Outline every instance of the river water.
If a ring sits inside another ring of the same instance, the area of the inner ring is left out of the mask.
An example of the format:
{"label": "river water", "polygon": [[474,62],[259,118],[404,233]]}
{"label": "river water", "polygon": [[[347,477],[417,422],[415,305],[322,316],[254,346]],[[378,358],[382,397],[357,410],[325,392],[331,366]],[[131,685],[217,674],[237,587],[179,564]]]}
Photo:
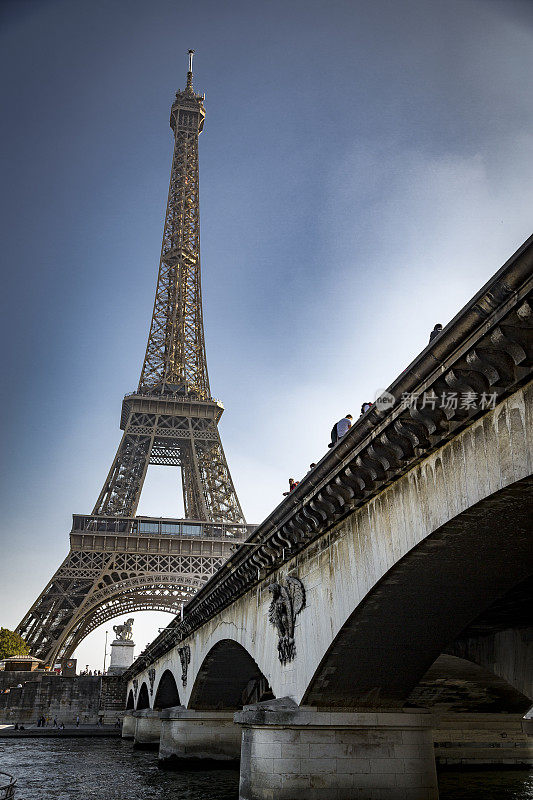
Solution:
{"label": "river water", "polygon": [[[158,769],[157,753],[133,749],[131,742],[118,739],[0,739],[0,769],[18,777],[16,800],[238,800],[238,771],[222,770],[206,772],[175,772]],[[454,771],[442,772],[439,778],[440,800],[533,800],[533,771],[521,770],[497,771]]]}

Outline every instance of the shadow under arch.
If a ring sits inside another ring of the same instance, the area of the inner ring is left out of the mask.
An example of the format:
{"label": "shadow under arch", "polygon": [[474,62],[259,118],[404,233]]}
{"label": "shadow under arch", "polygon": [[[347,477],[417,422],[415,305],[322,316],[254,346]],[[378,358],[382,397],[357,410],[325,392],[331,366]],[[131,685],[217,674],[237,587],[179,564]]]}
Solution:
{"label": "shadow under arch", "polygon": [[245,705],[273,698],[274,696],[268,682],[255,661],[243,646],[231,639],[224,639],[215,644],[206,656],[195,680],[189,702],[189,708],[199,710],[239,710]]}
{"label": "shadow under arch", "polygon": [[485,612],[533,573],[533,551],[530,545],[530,520],[533,514],[532,478],[526,478],[490,495],[438,528],[396,563],[375,585],[349,616],[323,657],[302,698],[302,704],[323,707],[372,708],[403,706],[409,695],[435,660]]}
{"label": "shadow under arch", "polygon": [[422,678],[407,699],[407,706],[417,708],[430,708],[440,713],[473,714],[485,713],[492,714],[525,714],[531,706],[531,700],[506,680],[491,670],[463,658],[443,653],[436,660]]}
{"label": "shadow under arch", "polygon": [[135,707],[133,691],[132,692],[131,688],[128,694],[126,706],[126,710],[131,710]]}
{"label": "shadow under arch", "polygon": [[175,706],[179,706],[181,704],[177,685],[174,676],[170,670],[165,670],[160,679],[156,693],[153,708],[158,711]]}
{"label": "shadow under arch", "polygon": [[145,682],[143,682],[140,689],[136,706],[136,710],[140,710],[147,709],[150,707],[148,690],[147,686]]}

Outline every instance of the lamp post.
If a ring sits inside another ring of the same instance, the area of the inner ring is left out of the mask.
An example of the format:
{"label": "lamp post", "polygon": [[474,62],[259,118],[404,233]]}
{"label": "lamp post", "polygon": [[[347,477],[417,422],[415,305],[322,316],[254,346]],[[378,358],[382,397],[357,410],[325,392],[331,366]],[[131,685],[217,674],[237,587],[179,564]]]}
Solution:
{"label": "lamp post", "polygon": [[106,666],[107,646],[108,635],[108,631],[106,631],[105,634],[104,656],[103,665],[103,672],[105,675]]}

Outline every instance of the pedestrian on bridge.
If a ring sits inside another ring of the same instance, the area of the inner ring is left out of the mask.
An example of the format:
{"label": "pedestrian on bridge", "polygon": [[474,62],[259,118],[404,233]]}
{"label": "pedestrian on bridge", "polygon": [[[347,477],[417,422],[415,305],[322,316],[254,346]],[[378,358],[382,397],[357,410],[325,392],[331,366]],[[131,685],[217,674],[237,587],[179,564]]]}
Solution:
{"label": "pedestrian on bridge", "polygon": [[296,488],[299,483],[297,480],[296,482],[294,478],[289,478],[289,491],[283,493],[283,496],[287,496]]}
{"label": "pedestrian on bridge", "polygon": [[431,330],[429,341],[430,342],[435,338],[441,333],[443,328],[442,324],[438,323],[437,323],[432,331]]}
{"label": "pedestrian on bridge", "polygon": [[346,416],[337,422],[333,427],[331,431],[331,442],[327,447],[332,447],[347,433],[351,426],[353,418],[351,414],[346,414]]}

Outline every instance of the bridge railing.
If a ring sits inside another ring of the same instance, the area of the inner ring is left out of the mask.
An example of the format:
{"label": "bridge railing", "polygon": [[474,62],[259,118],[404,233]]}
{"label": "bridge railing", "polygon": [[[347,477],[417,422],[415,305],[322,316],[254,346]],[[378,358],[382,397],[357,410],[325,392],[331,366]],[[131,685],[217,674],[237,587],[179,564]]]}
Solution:
{"label": "bridge railing", "polygon": [[194,537],[212,539],[220,539],[242,541],[248,537],[255,529],[254,525],[230,523],[220,523],[190,520],[142,517],[134,517],[130,518],[74,514],[73,518],[72,533],[101,533],[135,535],[171,535],[183,537]]}

